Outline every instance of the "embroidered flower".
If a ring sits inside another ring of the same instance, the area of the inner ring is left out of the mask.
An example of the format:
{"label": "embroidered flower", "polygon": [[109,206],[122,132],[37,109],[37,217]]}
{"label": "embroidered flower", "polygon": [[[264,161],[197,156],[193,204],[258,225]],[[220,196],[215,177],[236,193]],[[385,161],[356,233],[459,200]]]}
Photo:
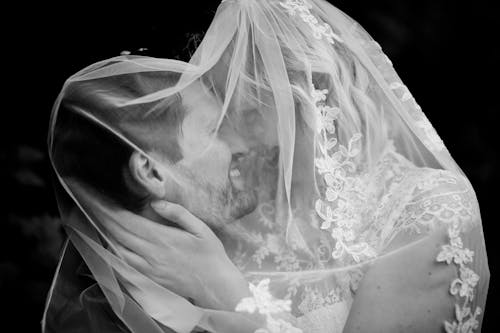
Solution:
{"label": "embroidered flower", "polygon": [[280,300],[273,297],[269,291],[269,287],[270,279],[265,279],[260,281],[257,285],[250,284],[249,289],[253,296],[244,298],[240,301],[236,307],[236,312],[244,312],[253,313],[257,311],[261,314],[273,314],[283,312],[290,312],[291,300]]}
{"label": "embroidered flower", "polygon": [[345,184],[345,180],[341,178],[334,177],[331,173],[327,173],[324,178],[326,183],[328,187],[325,193],[325,196],[328,201],[332,202],[337,200],[339,196],[339,195],[343,190]]}
{"label": "embroidered flower", "polygon": [[338,196],[338,192],[333,190],[332,188],[328,188],[325,193],[325,196],[328,201],[333,201],[337,200]]}
{"label": "embroidered flower", "polygon": [[434,151],[442,151],[445,147],[443,142],[429,121],[421,111],[421,109],[407,87],[400,82],[394,82],[389,85],[390,90],[400,91],[400,97],[399,97],[402,102],[406,102],[411,101],[413,106],[418,112],[414,117],[416,124],[423,132],[423,140],[424,144]]}
{"label": "embroidered flower", "polygon": [[408,88],[403,84],[399,82],[394,82],[390,84],[389,87],[392,90],[396,90],[401,89],[402,91],[401,97],[401,101],[405,102],[411,100],[413,97]]}
{"label": "embroidered flower", "polygon": [[299,12],[304,12],[309,10],[312,9],[312,5],[306,1],[302,0],[287,0],[286,2],[282,2],[280,3],[283,8],[285,8],[289,15],[294,16]]}
{"label": "embroidered flower", "polygon": [[249,284],[249,289],[253,296],[244,298],[238,303],[235,309],[236,312],[242,312],[253,313],[257,312],[266,316],[266,327],[256,330],[255,333],[302,333],[302,331],[284,320],[280,318],[275,318],[271,315],[291,311],[291,300],[282,300],[274,298],[269,291],[269,287],[270,279],[265,279],[260,281],[257,285]]}
{"label": "embroidered flower", "polygon": [[320,89],[315,89],[313,85],[311,88],[311,95],[315,103],[321,102],[326,100],[327,94],[328,94],[328,90],[326,89],[318,90]]}
{"label": "embroidered flower", "polygon": [[460,307],[457,303],[455,306],[455,316],[457,320],[452,322],[445,321],[445,331],[448,333],[471,333],[479,327],[479,322],[476,318],[481,314],[481,310],[478,306],[473,314],[471,312],[469,307]]}
{"label": "embroidered flower", "polygon": [[335,126],[334,122],[337,118],[340,113],[340,109],[336,107],[323,106],[321,110],[323,114],[321,128],[326,130],[329,134],[334,134],[336,129]]}
{"label": "embroidered flower", "polygon": [[[329,92],[326,89],[320,90],[311,89],[311,94],[314,102],[316,106],[317,126],[317,132],[321,133],[322,130],[326,130],[329,134],[334,134],[336,129],[334,121],[335,121],[340,113],[340,109],[337,107],[332,107],[325,104],[326,98],[326,94]],[[330,149],[336,145],[336,140],[331,146],[326,149]]]}
{"label": "embroidered flower", "polygon": [[335,40],[342,43],[342,39],[338,35],[334,33],[330,25],[326,23],[320,23],[318,19],[309,11],[313,8],[311,4],[305,0],[287,0],[283,2],[280,2],[280,4],[287,12],[290,16],[294,16],[298,14],[303,21],[309,25],[313,33],[313,35],[316,39],[320,39],[325,38],[329,43],[334,44]]}
{"label": "embroidered flower", "polygon": [[450,245],[444,245],[441,252],[437,255],[437,261],[442,262],[447,262],[445,263],[450,264],[453,262],[457,264],[466,263],[472,261],[472,256],[470,252],[454,246]]}
{"label": "embroidered flower", "polygon": [[450,245],[443,245],[441,250],[437,257],[437,262],[445,262],[450,265],[453,261],[459,268],[459,277],[453,280],[450,286],[450,294],[464,298],[464,302],[462,306],[455,304],[455,321],[451,322],[445,321],[444,325],[447,333],[453,333],[457,332],[464,333],[471,333],[479,326],[478,317],[481,313],[481,308],[477,306],[473,314],[470,307],[474,294],[474,290],[480,278],[473,270],[465,266],[468,263],[472,262],[473,258],[474,252],[466,248],[463,248],[463,243],[460,237],[460,231],[458,222],[452,224],[448,230],[448,236],[450,239]]}
{"label": "embroidered flower", "polygon": [[[339,193],[343,191],[346,181],[346,175],[344,170],[342,169],[335,169],[331,172],[325,173],[324,178],[325,182],[327,185],[329,190],[330,190],[338,194]],[[334,200],[330,200],[328,201],[332,201]]]}
{"label": "embroidered flower", "polygon": [[437,257],[437,262],[445,262],[450,265],[452,261],[453,262],[458,265],[464,265],[472,262],[474,253],[470,249],[463,248],[463,244],[461,239],[459,236],[459,229],[457,225],[455,225],[449,228],[448,233],[450,240],[450,245],[443,245],[441,250]]}
{"label": "embroidered flower", "polygon": [[[460,277],[463,281],[465,285],[466,284],[471,288],[475,288],[479,280],[479,275],[476,274],[472,269],[465,267],[461,267],[460,272]],[[460,296],[465,296],[465,294],[463,295]]]}
{"label": "embroidered flower", "polygon": [[477,284],[479,280],[479,276],[475,272],[470,269],[466,267],[460,267],[460,278],[453,281],[450,288],[450,293],[453,295],[460,295],[460,297],[467,297],[470,299],[472,299],[474,295],[474,289]]}
{"label": "embroidered flower", "polygon": [[[335,248],[332,252],[332,258],[339,259],[345,254],[350,254],[355,261],[359,261],[362,256],[369,257],[375,256],[375,252],[366,242],[356,243],[356,234],[353,228],[360,218],[357,208],[352,203],[353,198],[363,201],[365,196],[362,190],[363,184],[351,174],[356,171],[356,166],[352,159],[360,153],[361,134],[357,133],[353,135],[346,146],[339,144],[336,138],[331,136],[336,133],[334,121],[342,111],[338,108],[326,105],[328,90],[324,89],[316,89],[312,86],[311,93],[319,121],[318,132],[319,136],[318,143],[320,154],[315,160],[315,165],[318,172],[323,178],[325,187],[324,194],[324,199],[318,199],[315,204],[315,210],[322,219],[320,229],[329,230],[332,238],[336,241]],[[337,148],[336,151],[331,152],[332,148]]]}
{"label": "embroidered flower", "polygon": [[428,119],[424,116],[423,118],[417,121],[416,122],[417,126],[422,129],[426,137],[426,140],[424,140],[424,144],[425,144],[435,151],[440,151],[444,149],[445,147],[443,142],[431,124]]}

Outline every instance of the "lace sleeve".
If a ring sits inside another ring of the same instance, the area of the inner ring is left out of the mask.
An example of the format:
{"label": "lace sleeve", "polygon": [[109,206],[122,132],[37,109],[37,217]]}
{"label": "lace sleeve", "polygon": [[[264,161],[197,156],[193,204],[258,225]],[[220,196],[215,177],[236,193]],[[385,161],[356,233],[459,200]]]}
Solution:
{"label": "lace sleeve", "polygon": [[474,249],[479,248],[481,254],[485,254],[482,235],[479,209],[474,191],[466,178],[447,171],[427,169],[426,176],[417,181],[412,194],[412,198],[406,205],[401,216],[397,219],[391,241],[395,243],[405,242],[411,239],[423,237],[440,230],[445,233],[444,241],[440,244],[436,259],[438,271],[441,264],[453,265],[457,268],[454,275],[449,282],[449,293],[455,298],[454,317],[444,321],[445,332],[474,332],[480,325],[481,301],[476,302],[476,288],[480,279],[477,269],[484,270],[486,286],[489,278],[489,271],[484,268],[485,256],[477,259],[481,262],[474,266],[475,253]]}
{"label": "lace sleeve", "polygon": [[472,332],[481,328],[481,309],[484,305],[489,276],[477,201],[473,190],[466,178],[447,171],[430,169],[413,169],[405,171],[394,186],[389,188],[383,211],[392,213],[393,218],[387,218],[374,233],[380,237],[380,249],[384,254],[367,271],[358,287],[344,332],[369,331],[442,332]]}
{"label": "lace sleeve", "polygon": [[404,210],[397,220],[394,229],[396,233],[403,231],[416,234],[429,233],[436,229],[444,226],[448,227],[454,225],[464,232],[479,224],[480,220],[479,210],[476,197],[472,187],[466,178],[448,171],[427,169],[423,169],[421,174],[416,174],[414,178],[414,186],[410,201],[406,203]]}

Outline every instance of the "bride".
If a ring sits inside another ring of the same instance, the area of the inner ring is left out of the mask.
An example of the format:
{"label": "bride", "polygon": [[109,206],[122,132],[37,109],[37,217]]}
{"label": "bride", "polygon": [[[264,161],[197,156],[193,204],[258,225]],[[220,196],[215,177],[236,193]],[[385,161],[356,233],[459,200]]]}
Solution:
{"label": "bride", "polygon": [[126,55],[98,62],[68,78],[54,106],[49,132],[49,153],[57,177],[56,194],[68,237],[49,293],[41,327],[44,332],[372,332],[479,332],[490,279],[478,204],[472,187],[379,46],[356,22],[323,0],[223,0],[203,40],[189,62]]}

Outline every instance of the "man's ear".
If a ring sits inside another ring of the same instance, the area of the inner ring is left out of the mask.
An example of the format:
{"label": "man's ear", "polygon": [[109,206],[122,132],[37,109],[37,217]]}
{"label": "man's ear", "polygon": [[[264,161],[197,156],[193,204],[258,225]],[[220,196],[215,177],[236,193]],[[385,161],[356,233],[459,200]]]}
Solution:
{"label": "man's ear", "polygon": [[139,152],[133,152],[129,161],[129,166],[132,177],[152,195],[157,198],[164,198],[166,193],[166,181],[165,173],[160,169],[161,167],[156,162]]}

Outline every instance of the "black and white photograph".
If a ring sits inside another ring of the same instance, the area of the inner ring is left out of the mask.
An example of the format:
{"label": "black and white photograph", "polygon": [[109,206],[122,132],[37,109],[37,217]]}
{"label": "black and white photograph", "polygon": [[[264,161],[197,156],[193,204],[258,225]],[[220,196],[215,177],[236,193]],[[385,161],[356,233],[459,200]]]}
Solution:
{"label": "black and white photograph", "polygon": [[3,132],[7,144],[0,154],[3,182],[0,282],[3,332],[80,333],[297,333],[496,332],[495,307],[499,305],[495,277],[499,268],[497,211],[499,182],[498,115],[498,21],[491,2],[363,0],[246,0],[170,1],[165,2],[36,4],[18,3],[6,11],[13,19],[3,23],[7,75]]}

